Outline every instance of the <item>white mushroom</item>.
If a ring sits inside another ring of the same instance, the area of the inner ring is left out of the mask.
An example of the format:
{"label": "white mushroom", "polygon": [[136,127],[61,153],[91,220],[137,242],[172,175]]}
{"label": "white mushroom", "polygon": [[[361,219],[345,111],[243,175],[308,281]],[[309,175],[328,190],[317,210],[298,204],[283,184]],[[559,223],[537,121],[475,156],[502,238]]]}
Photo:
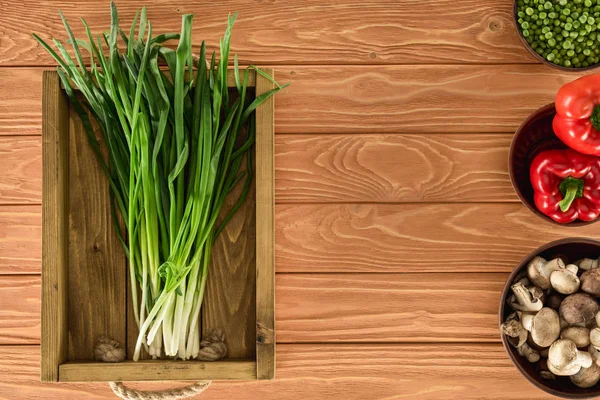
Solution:
{"label": "white mushroom", "polygon": [[548,380],[552,380],[556,379],[556,376],[552,372],[548,370],[549,371],[540,371],[540,376],[544,379]]}
{"label": "white mushroom", "polygon": [[531,333],[532,338],[535,344],[541,347],[547,347],[557,340],[560,334],[560,322],[558,313],[553,309],[545,307],[535,314],[521,314],[521,323],[524,328]]}
{"label": "white mushroom", "polygon": [[600,328],[596,327],[590,331],[590,340],[591,346],[595,347],[595,348],[600,350]]}
{"label": "white mushroom", "polygon": [[553,288],[558,292],[562,294],[571,294],[576,293],[580,286],[580,280],[577,275],[578,267],[573,264],[569,264],[563,269],[556,270],[551,273],[550,277],[550,281]]}
{"label": "white mushroom", "polygon": [[588,348],[588,351],[592,357],[594,363],[600,366],[600,350],[599,350],[593,346],[590,345]]}
{"label": "white mushroom", "polygon": [[576,262],[576,265],[583,270],[587,270],[586,271],[591,269],[598,268],[598,259],[593,259],[585,258]]}
{"label": "white mushroom", "polygon": [[559,319],[560,327],[561,331],[569,327],[569,323],[559,314]]}
{"label": "white mushroom", "polygon": [[589,388],[597,384],[600,379],[600,367],[594,363],[588,368],[582,367],[579,372],[571,376],[570,375],[570,380],[577,386],[583,388]]}
{"label": "white mushroom", "polygon": [[590,343],[590,332],[589,328],[572,326],[565,329],[560,333],[560,339],[567,339],[572,341],[576,344],[578,348],[582,348],[588,346]]}
{"label": "white mushroom", "polygon": [[521,346],[517,347],[518,354],[525,357],[529,362],[534,363],[539,361],[540,359],[540,355],[537,351],[530,347],[527,343],[523,343]]}
{"label": "white mushroom", "polygon": [[564,339],[559,339],[550,346],[548,358],[548,367],[550,371],[559,376],[568,376],[573,375],[579,371],[581,367],[589,368],[592,364],[592,356],[587,352],[579,351],[575,343],[570,340]]}
{"label": "white mushroom", "polygon": [[531,294],[527,288],[521,283],[517,283],[511,286],[514,296],[515,297],[510,299],[510,306],[515,310],[519,311],[534,312],[541,310],[543,307],[543,302],[539,299],[533,298]]}
{"label": "white mushroom", "polygon": [[503,333],[510,338],[513,338],[513,340],[508,339],[510,343],[516,347],[520,347],[524,343],[526,342],[528,336],[528,332],[522,325],[520,320],[521,312],[515,312],[507,317],[506,321],[502,324],[501,328]]}
{"label": "white mushroom", "polygon": [[543,257],[536,256],[528,263],[527,270],[529,280],[534,285],[544,289],[550,289],[550,274],[554,271],[565,268],[564,262],[559,257],[548,262]]}

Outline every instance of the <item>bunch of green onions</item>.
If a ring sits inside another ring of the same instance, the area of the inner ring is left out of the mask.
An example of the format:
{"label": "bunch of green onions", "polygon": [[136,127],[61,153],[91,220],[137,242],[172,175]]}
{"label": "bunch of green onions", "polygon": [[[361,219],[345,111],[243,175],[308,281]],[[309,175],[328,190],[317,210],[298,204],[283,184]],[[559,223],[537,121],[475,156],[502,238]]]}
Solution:
{"label": "bunch of green onions", "polygon": [[[120,29],[116,6],[111,2],[111,31],[94,38],[83,18],[88,40],[76,39],[64,16],[60,13],[74,52],[75,61],[60,41],[53,39],[58,53],[36,35],[34,36],[59,64],[58,72],[70,101],[80,117],[92,148],[109,183],[113,219],[116,231],[128,257],[133,305],[139,332],[133,359],[138,360],[143,346],[152,357],[169,356],[184,359],[197,358],[200,345],[199,317],[208,274],[212,247],[216,237],[245,200],[252,177],[251,151],[255,136],[254,109],[283,87],[276,84],[274,89],[253,99],[247,98],[248,68],[241,78],[236,56],[234,60],[234,76],[238,95],[230,100],[228,92],[228,70],[230,39],[235,16],[228,18],[228,25],[220,44],[220,60],[214,52],[208,64],[206,58],[206,45],[202,42],[197,69],[193,60],[191,33],[193,15],[183,15],[181,33],[170,33],[153,36],[152,25],[147,19],[145,8],[135,16],[128,35]],[[239,184],[244,184],[236,204],[217,222],[225,197]],[[90,114],[99,126],[103,137],[99,142],[95,136]],[[165,41],[179,39],[176,50],[162,45]],[[88,70],[82,56],[82,49],[89,53],[91,61]],[[256,68],[250,67],[269,79],[273,79]],[[106,146],[108,157],[103,156],[102,146]],[[117,209],[124,220],[119,224]],[[85,101],[73,90],[78,88]],[[246,169],[241,168],[246,159]]]}

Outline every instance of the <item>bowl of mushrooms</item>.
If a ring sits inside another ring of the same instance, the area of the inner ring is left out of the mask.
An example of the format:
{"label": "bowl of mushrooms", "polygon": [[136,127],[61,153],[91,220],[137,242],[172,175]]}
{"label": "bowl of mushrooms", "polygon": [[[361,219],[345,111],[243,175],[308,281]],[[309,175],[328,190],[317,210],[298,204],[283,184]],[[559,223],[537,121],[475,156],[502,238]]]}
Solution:
{"label": "bowl of mushrooms", "polygon": [[600,250],[600,241],[584,238],[570,238],[549,243],[529,254],[515,269],[509,277],[502,293],[499,313],[502,342],[513,363],[528,380],[541,389],[553,395],[573,399],[593,398],[600,395],[600,270],[599,266]]}

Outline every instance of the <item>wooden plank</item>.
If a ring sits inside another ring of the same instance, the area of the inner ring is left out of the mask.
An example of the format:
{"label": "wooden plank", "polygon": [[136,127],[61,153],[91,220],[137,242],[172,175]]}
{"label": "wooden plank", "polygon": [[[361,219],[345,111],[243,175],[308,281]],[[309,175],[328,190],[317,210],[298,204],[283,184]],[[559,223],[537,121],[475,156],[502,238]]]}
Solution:
{"label": "wooden plank", "polygon": [[94,346],[99,336],[108,336],[124,344],[126,339],[126,294],[125,287],[128,275],[125,255],[116,235],[110,211],[110,200],[108,192],[108,183],[105,176],[97,164],[83,127],[74,109],[70,112],[69,155],[70,170],[68,191],[69,197],[69,267],[68,271],[69,287],[69,345],[68,360],[94,360]]}
{"label": "wooden plank", "polygon": [[38,205],[32,206],[10,206],[2,205],[0,208],[0,274],[13,274],[32,273],[39,274],[41,271],[42,249],[42,207]]}
{"label": "wooden plank", "polygon": [[93,362],[89,363],[79,362],[68,362],[60,366],[60,382],[67,382],[122,381],[124,376],[128,380],[134,381],[171,380],[199,380],[208,379],[231,380],[247,380],[256,379],[256,361],[232,360],[202,363],[195,361],[150,361],[128,361],[117,363],[111,363]]}
{"label": "wooden plank", "polygon": [[[350,134],[381,133],[505,133],[514,132],[526,116],[538,108],[553,101],[557,91],[563,84],[578,77],[582,73],[560,73],[541,65],[495,65],[489,66],[467,65],[422,65],[418,66],[308,66],[280,67],[275,72],[280,83],[291,82],[291,86],[276,95],[277,101],[275,120],[278,134],[297,133],[301,134],[322,133]],[[9,100],[14,92],[29,101],[27,107],[33,112],[23,116],[10,108],[0,109],[0,134],[12,133],[34,135],[40,134],[40,86],[34,83],[39,80],[42,68],[11,68],[11,79],[3,82]],[[15,132],[14,126],[22,127]],[[20,83],[29,81],[26,85]]]}
{"label": "wooden plank", "polygon": [[0,308],[0,344],[39,344],[41,323],[40,317],[41,305],[40,297],[41,293],[41,280],[39,275],[34,275],[22,276],[17,275],[13,276],[0,276],[0,304],[2,304],[2,308]]}
{"label": "wooden plank", "polygon": [[499,295],[507,278],[506,274],[485,273],[418,274],[279,274],[277,278],[277,321],[278,343],[325,342],[465,342],[496,342],[500,339],[497,324]]}
{"label": "wooden plank", "polygon": [[[221,233],[213,246],[211,262],[202,312],[202,329],[203,335],[214,329],[220,329],[225,333],[228,347],[228,358],[240,358],[255,359],[256,355],[256,217],[255,183],[253,179],[246,201],[231,220]],[[242,182],[225,200],[221,216],[225,216],[236,203],[243,188]]]}
{"label": "wooden plank", "polygon": [[[276,280],[277,308],[277,339],[279,343],[324,342],[498,342],[497,314],[499,295],[507,277],[507,273],[393,274],[278,274]],[[0,276],[0,304],[6,304],[6,310],[0,310],[0,344],[16,344],[39,343],[39,332],[36,328],[39,324],[39,276]],[[227,341],[234,351],[231,356],[244,350],[255,356],[234,341],[239,339],[248,340],[243,334],[235,334],[227,331]],[[254,344],[256,334],[253,328],[251,337]],[[232,307],[226,303],[226,310]]]}
{"label": "wooden plank", "polygon": [[[519,203],[486,204],[348,204],[276,205],[276,272],[428,272],[510,272],[524,256],[545,243],[565,237],[565,228],[547,223],[531,213]],[[0,206],[0,227],[9,227],[0,231],[0,274],[40,272],[40,233],[39,206]],[[596,237],[597,224],[584,227],[568,228],[568,236]]]}
{"label": "wooden plank", "polygon": [[[518,201],[510,183],[507,164],[511,135],[432,134],[428,135],[276,135],[275,143],[276,202],[281,203],[348,202],[415,202],[419,201],[476,202]],[[0,170],[4,171],[0,178],[0,204],[36,204],[41,202],[41,139],[37,137],[0,137]]]}
{"label": "wooden plank", "polygon": [[518,201],[510,183],[508,172],[508,151],[512,135],[433,134],[425,135],[358,135],[277,135],[276,140],[276,198],[278,203],[351,202],[453,202]]}
{"label": "wooden plank", "polygon": [[[24,69],[0,68],[0,92],[2,95],[0,98],[0,135],[21,135],[29,133],[39,135],[41,134],[42,118],[42,69]],[[3,40],[1,46],[8,43],[10,41]],[[4,17],[0,16],[0,26],[3,25],[2,21]]]}
{"label": "wooden plank", "polygon": [[68,326],[67,296],[69,283],[67,278],[68,250],[68,185],[69,173],[68,150],[68,100],[60,89],[58,74],[54,72],[44,72],[43,77],[43,143],[42,150],[44,166],[42,196],[43,200],[42,249],[42,298],[41,323],[44,340],[41,346],[42,361],[41,370],[41,381],[58,381],[58,366],[67,358]]}
{"label": "wooden plank", "polygon": [[37,136],[16,136],[6,137],[0,136],[0,171],[2,171],[0,178],[0,204],[41,204],[42,170],[42,160],[41,137]]}
{"label": "wooden plank", "polygon": [[518,203],[492,204],[355,204],[333,205],[279,205],[276,209],[276,263],[278,272],[416,272],[509,272],[531,251],[548,242],[570,236],[596,237],[598,230],[597,224],[574,228],[567,228],[546,222]]}
{"label": "wooden plank", "polygon": [[[275,302],[274,211],[275,198],[274,185],[274,97],[270,97],[256,109],[256,142],[255,146],[256,160],[256,177],[255,181],[256,191],[256,335],[257,379],[273,379],[275,375]],[[257,76],[256,93],[257,97],[273,89],[274,85],[271,81],[262,76]],[[274,70],[266,69],[267,74],[274,77]]]}
{"label": "wooden plank", "polygon": [[[266,382],[215,382],[201,397],[208,400],[229,399],[295,400],[302,398],[342,400],[362,400],[366,398],[377,400],[400,398],[415,398],[427,400],[448,399],[545,400],[553,398],[527,382],[512,365],[500,344],[459,344],[453,345],[412,344],[408,345],[279,345],[277,362],[278,379]],[[40,399],[114,399],[114,395],[106,383],[91,383],[83,385],[65,384],[44,385],[38,381],[39,349],[35,346],[5,346],[0,353],[0,398],[29,400]],[[159,390],[185,384],[176,382],[160,383],[143,382],[132,386],[141,389]]]}
{"label": "wooden plank", "polygon": [[[497,0],[485,3],[469,0],[458,3],[445,0],[440,3],[432,0],[404,2],[385,0],[366,2],[345,0],[330,4],[309,0],[270,3],[266,8],[240,0],[235,0],[223,5],[219,2],[195,2],[191,0],[167,0],[148,5],[148,15],[156,32],[172,31],[180,32],[181,13],[196,13],[193,35],[196,45],[204,38],[213,50],[225,28],[226,15],[236,10],[239,14],[232,41],[232,51],[239,53],[241,62],[268,64],[329,64],[350,63],[354,64],[407,63],[517,63],[534,61],[519,42],[511,20],[511,4]],[[40,4],[32,0],[8,3],[3,7],[2,28],[11,32],[11,40],[4,41],[0,49],[0,65],[54,65],[51,59],[30,35],[34,31],[46,39],[53,37],[62,38],[66,36],[56,10],[61,9],[70,21],[76,36],[86,37],[78,18],[82,16],[88,21],[94,34],[109,29],[109,9],[106,3],[92,3],[81,0],[71,2],[55,0]],[[130,22],[139,4],[132,0],[124,0],[117,3],[123,30]],[[423,24],[426,20],[428,30],[423,31]],[[35,18],[29,11],[36,8]]]}

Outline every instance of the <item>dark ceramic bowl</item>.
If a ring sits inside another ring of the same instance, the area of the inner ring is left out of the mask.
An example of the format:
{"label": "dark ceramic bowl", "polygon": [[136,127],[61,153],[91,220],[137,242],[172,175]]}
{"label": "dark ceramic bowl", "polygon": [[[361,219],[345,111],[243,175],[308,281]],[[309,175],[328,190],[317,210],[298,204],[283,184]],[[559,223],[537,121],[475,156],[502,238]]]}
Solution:
{"label": "dark ceramic bowl", "polygon": [[[519,273],[524,270],[531,259],[538,255],[548,260],[558,257],[562,258],[565,263],[573,262],[582,258],[598,258],[600,254],[600,241],[584,238],[568,238],[549,243],[537,249],[524,258],[509,276],[502,292],[499,309],[499,324],[501,325],[512,311],[507,304],[507,298],[510,293],[511,284]],[[585,389],[575,386],[568,377],[558,377],[554,380],[546,380],[541,377],[536,367],[537,363],[531,363],[518,354],[517,350],[508,343],[505,336],[501,334],[504,347],[513,363],[525,378],[542,390],[553,395],[570,399],[587,399],[600,396],[600,385]]]}
{"label": "dark ceramic bowl", "polygon": [[514,135],[509,152],[509,174],[513,188],[521,201],[527,208],[542,219],[557,225],[568,227],[578,227],[591,224],[598,220],[584,221],[577,220],[567,224],[560,224],[539,211],[534,204],[533,195],[533,190],[530,179],[529,167],[532,160],[539,152],[550,149],[563,149],[568,147],[556,137],[553,131],[552,123],[555,113],[554,102],[535,111],[523,122]]}
{"label": "dark ceramic bowl", "polygon": [[529,44],[526,40],[522,33],[521,28],[518,22],[517,9],[518,7],[517,0],[514,0],[513,5],[513,21],[519,38],[521,42],[531,55],[540,62],[552,68],[557,69],[562,71],[573,72],[578,72],[590,70],[597,68],[600,64],[594,64],[587,67],[568,67],[560,66],[548,61],[531,48]]}

